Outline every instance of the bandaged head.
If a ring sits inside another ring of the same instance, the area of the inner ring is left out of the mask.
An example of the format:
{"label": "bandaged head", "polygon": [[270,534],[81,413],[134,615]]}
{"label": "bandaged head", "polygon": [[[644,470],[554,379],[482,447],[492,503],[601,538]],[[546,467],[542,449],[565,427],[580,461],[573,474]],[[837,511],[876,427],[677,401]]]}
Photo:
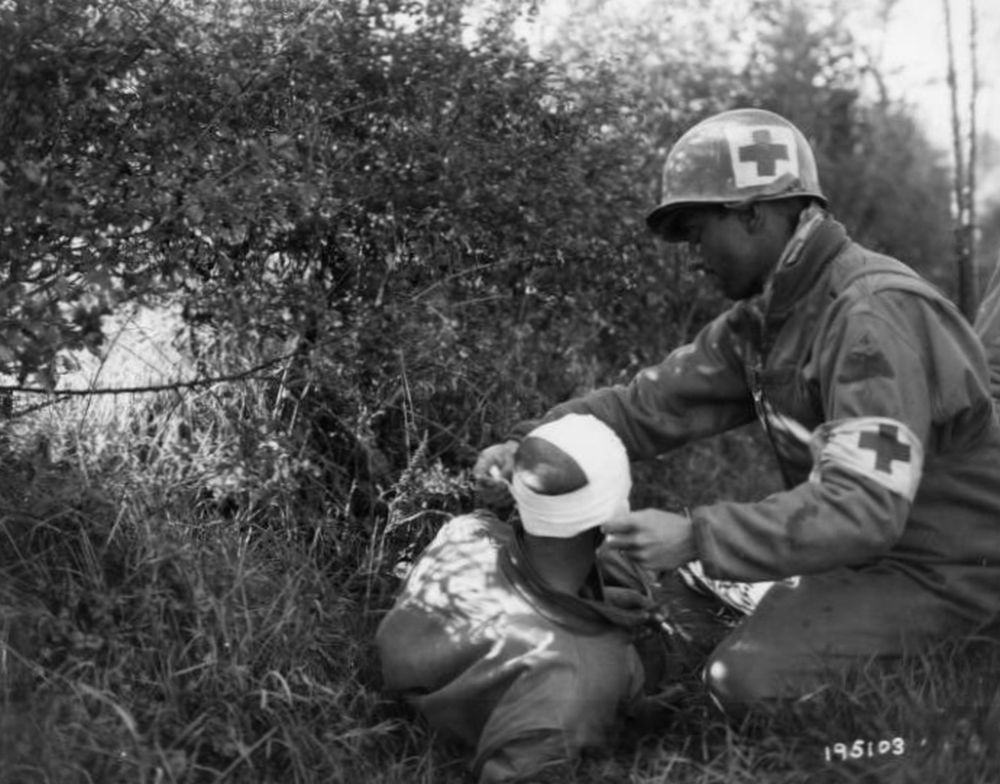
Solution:
{"label": "bandaged head", "polygon": [[595,527],[629,511],[628,497],[631,487],[629,460],[624,446],[613,430],[592,415],[570,414],[537,427],[528,434],[528,438],[541,439],[555,446],[579,466],[587,482],[577,489],[556,495],[540,493],[532,488],[531,470],[518,467],[516,461],[511,484],[511,492],[517,504],[523,527],[528,534],[545,537],[568,538]]}

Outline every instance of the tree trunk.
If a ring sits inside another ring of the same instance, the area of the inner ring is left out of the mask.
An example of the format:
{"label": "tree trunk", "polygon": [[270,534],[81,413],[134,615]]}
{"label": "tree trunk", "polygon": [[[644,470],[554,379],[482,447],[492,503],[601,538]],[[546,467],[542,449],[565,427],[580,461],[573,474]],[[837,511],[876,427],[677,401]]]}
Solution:
{"label": "tree trunk", "polygon": [[[953,147],[955,170],[954,179],[955,219],[954,235],[958,285],[958,306],[971,323],[974,318],[978,303],[976,272],[972,247],[973,237],[973,216],[972,203],[974,199],[973,185],[975,180],[969,175],[973,166],[974,146],[970,146],[970,159],[967,165],[964,154],[962,131],[950,4],[949,0],[942,0],[944,15],[948,64],[947,81],[950,93]],[[976,17],[974,11],[975,0],[970,0],[970,45],[973,62],[973,72],[969,106],[971,133],[975,133],[975,108],[976,98],[975,39]]]}

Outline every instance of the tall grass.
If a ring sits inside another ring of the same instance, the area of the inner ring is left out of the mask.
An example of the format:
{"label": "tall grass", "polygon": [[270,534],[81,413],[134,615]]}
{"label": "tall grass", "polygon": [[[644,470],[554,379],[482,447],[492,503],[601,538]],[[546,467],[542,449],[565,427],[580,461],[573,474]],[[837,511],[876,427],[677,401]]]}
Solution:
{"label": "tall grass", "polygon": [[[278,371],[272,379],[162,395],[95,419],[94,408],[79,400],[6,425],[0,476],[0,781],[5,782],[460,782],[467,781],[461,750],[434,736],[409,712],[381,694],[371,635],[396,587],[395,566],[413,555],[447,513],[467,510],[474,500],[466,473],[433,460],[418,433],[407,434],[411,450],[405,463],[377,482],[335,450],[317,451],[299,428],[306,413]],[[560,773],[558,781],[642,783],[935,781],[996,782],[1000,768],[1000,705],[995,698],[1000,660],[995,643],[954,644],[889,673],[866,667],[809,702],[726,722],[704,696],[693,661],[670,699],[624,722],[613,745]],[[676,456],[641,472],[645,496],[666,501],[759,492],[766,470],[752,436],[742,433]],[[863,758],[840,759],[833,744],[862,742]],[[905,753],[878,752],[880,742],[900,738]]]}
{"label": "tall grass", "polygon": [[[418,527],[424,515],[391,496],[383,505],[392,512],[375,531],[377,516],[351,516],[352,499],[324,492],[323,475],[336,468],[305,452],[279,379],[171,393],[114,409],[78,399],[7,424],[0,470],[1,566],[5,577],[0,595],[0,781],[409,781],[429,763],[423,757],[424,740],[379,693],[370,640],[378,608],[389,598],[390,525]],[[440,469],[415,462],[397,481],[420,484],[419,473],[441,482]]]}

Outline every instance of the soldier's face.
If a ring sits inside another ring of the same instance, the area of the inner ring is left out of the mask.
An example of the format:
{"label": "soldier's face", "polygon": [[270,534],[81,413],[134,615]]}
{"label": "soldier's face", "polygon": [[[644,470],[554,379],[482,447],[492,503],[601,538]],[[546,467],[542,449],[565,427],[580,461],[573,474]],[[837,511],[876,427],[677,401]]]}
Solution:
{"label": "soldier's face", "polygon": [[678,224],[691,251],[699,260],[698,266],[726,297],[736,300],[753,296],[761,292],[770,266],[769,261],[763,258],[759,238],[751,229],[747,214],[739,211],[716,207],[693,208],[680,217]]}

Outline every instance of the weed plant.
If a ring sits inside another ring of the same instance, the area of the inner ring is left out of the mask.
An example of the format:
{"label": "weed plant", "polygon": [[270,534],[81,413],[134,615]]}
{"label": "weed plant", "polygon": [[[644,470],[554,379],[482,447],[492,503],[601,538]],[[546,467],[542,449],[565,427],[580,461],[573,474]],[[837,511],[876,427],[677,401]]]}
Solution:
{"label": "weed plant", "polygon": [[[410,449],[403,463],[366,474],[355,445],[328,439],[321,450],[308,424],[336,414],[294,393],[282,378],[162,396],[96,420],[84,400],[6,423],[0,467],[0,783],[59,782],[339,782],[456,784],[468,781],[462,750],[429,732],[408,710],[382,694],[371,638],[397,587],[396,565],[413,558],[445,516],[476,504],[466,468],[441,464],[417,432],[406,434]],[[708,784],[718,782],[995,782],[1000,779],[1000,704],[996,697],[1000,659],[995,642],[986,639],[953,643],[890,672],[864,667],[806,702],[726,721],[705,697],[694,662],[680,674],[672,694],[625,721],[610,747],[543,778],[550,781]],[[756,437],[748,430],[638,469],[641,499],[673,506],[719,496],[754,497],[775,482]]]}

